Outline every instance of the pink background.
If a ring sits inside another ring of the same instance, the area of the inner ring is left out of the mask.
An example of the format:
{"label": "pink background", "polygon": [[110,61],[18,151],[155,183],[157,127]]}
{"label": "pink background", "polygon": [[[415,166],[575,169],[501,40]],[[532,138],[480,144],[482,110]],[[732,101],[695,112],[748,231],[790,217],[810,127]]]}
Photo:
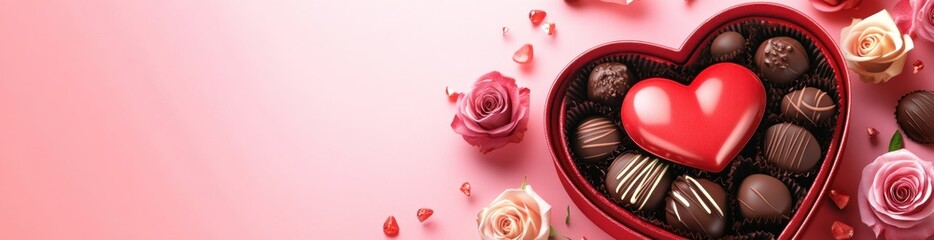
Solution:
{"label": "pink background", "polygon": [[[701,21],[741,1],[697,0],[642,0],[628,7],[585,0],[575,8],[560,1],[463,1],[439,0],[326,1],[209,0],[205,1],[0,0],[0,239],[384,239],[381,226],[388,215],[396,215],[403,239],[476,239],[476,213],[504,189],[518,186],[524,177],[553,207],[554,227],[573,238],[610,239],[574,207],[557,178],[543,134],[543,101],[556,75],[566,63],[591,46],[614,40],[645,40],[676,48]],[[917,75],[907,73],[887,84],[873,85],[854,82],[849,140],[837,181],[831,185],[855,198],[843,212],[826,200],[807,231],[810,239],[830,239],[830,223],[839,218],[855,227],[858,238],[871,238],[872,232],[860,222],[855,197],[862,167],[883,152],[896,125],[892,114],[897,98],[915,89],[934,89],[934,68]],[[464,91],[479,76],[495,69],[515,78],[531,90],[531,121],[524,141],[483,156],[449,129],[454,107],[443,94],[446,86]],[[807,1],[780,1],[813,17],[836,39],[852,17],[866,17],[884,7],[891,8],[895,1],[865,0],[860,10],[827,14],[814,11]],[[557,25],[557,36],[548,36],[528,23],[528,10],[542,8]],[[525,67],[511,62],[512,52],[527,41],[535,46],[535,62]],[[908,62],[921,59],[934,64],[933,44],[919,40]],[[908,141],[906,147],[926,159],[934,159],[934,149]],[[421,207],[433,208],[436,214],[423,224],[414,215]],[[473,196],[465,197],[457,189],[464,180],[473,183]],[[571,205],[571,225],[563,224],[566,206]],[[865,134],[867,125],[881,131],[874,139]],[[492,165],[488,160],[516,161],[510,166]],[[512,29],[506,37],[500,36],[503,25]]]}

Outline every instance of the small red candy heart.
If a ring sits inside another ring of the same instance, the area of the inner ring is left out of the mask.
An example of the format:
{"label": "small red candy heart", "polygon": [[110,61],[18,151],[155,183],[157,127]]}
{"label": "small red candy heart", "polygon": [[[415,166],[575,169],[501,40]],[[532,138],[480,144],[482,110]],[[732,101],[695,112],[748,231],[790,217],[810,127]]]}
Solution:
{"label": "small red candy heart", "polygon": [[717,63],[701,71],[690,85],[684,86],[672,80],[661,78],[651,78],[639,82],[630,89],[623,102],[621,114],[624,129],[638,146],[652,154],[686,166],[712,172],[721,172],[749,141],[763,116],[766,102],[765,90],[759,78],[745,67],[732,63]]}

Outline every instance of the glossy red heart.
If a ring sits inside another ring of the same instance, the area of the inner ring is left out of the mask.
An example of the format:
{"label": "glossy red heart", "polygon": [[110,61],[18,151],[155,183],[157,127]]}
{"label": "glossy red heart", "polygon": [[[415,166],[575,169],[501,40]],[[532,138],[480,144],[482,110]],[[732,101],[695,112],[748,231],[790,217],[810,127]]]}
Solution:
{"label": "glossy red heart", "polygon": [[686,86],[669,79],[659,78],[651,78],[639,82],[630,89],[623,102],[621,113],[624,129],[639,147],[655,155],[686,166],[713,172],[721,172],[747,143],[754,133],[764,113],[766,100],[765,91],[760,79],[752,72],[743,66],[731,63],[719,63],[710,66],[697,75],[690,85]]}

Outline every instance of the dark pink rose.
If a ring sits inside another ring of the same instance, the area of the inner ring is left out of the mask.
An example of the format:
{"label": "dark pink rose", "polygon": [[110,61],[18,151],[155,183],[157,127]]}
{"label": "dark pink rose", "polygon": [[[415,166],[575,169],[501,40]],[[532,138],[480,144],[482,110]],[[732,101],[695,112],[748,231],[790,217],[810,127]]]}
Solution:
{"label": "dark pink rose", "polygon": [[897,3],[893,11],[893,16],[898,26],[903,32],[934,42],[934,0],[902,0]]}
{"label": "dark pink rose", "polygon": [[511,142],[521,142],[527,128],[529,109],[529,89],[517,87],[514,79],[502,75],[498,72],[494,71],[481,76],[474,84],[472,90],[459,96],[457,103],[457,111],[451,124],[452,129],[463,137],[469,144],[480,147],[482,154],[502,147]]}
{"label": "dark pink rose", "polygon": [[930,162],[921,159],[906,149],[902,149],[884,154],[865,167],[862,174],[858,196],[859,211],[863,222],[872,228],[878,238],[880,234],[884,234],[886,239],[925,239],[934,233],[934,206],[931,202],[932,182],[934,175],[934,165]]}
{"label": "dark pink rose", "polygon": [[810,0],[813,6],[817,9],[824,12],[834,12],[839,11],[845,9],[851,9],[855,8],[860,4],[861,0]]}

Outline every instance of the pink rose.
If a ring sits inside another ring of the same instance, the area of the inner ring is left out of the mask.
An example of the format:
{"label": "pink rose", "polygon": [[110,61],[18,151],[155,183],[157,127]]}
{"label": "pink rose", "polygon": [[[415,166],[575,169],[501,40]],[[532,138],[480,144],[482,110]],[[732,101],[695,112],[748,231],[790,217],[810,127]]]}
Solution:
{"label": "pink rose", "polygon": [[523,188],[517,189],[509,189],[500,194],[497,198],[492,201],[490,205],[479,212],[477,217],[478,229],[481,239],[488,240],[499,240],[503,239],[514,240],[543,240],[548,239],[550,230],[550,224],[549,226],[551,206],[533,191],[531,185],[527,185]]}
{"label": "pink rose", "polygon": [[508,143],[521,141],[527,128],[529,109],[529,88],[518,88],[513,78],[506,77],[495,71],[484,75],[477,80],[471,91],[461,95],[457,101],[457,112],[451,124],[452,129],[459,134],[471,145],[479,146],[482,153],[486,153],[504,146]]}
{"label": "pink rose", "polygon": [[810,0],[810,1],[814,8],[824,12],[834,12],[839,11],[845,9],[851,9],[855,8],[860,4],[861,0]]}
{"label": "pink rose", "polygon": [[903,149],[884,154],[864,168],[861,179],[858,199],[860,214],[863,222],[873,229],[877,238],[884,233],[887,239],[924,239],[934,233],[934,206],[930,200],[932,192],[932,177],[934,177],[934,166],[931,162],[922,160],[908,150]]}
{"label": "pink rose", "polygon": [[893,15],[897,24],[902,31],[927,40],[934,42],[934,0],[903,0],[897,3],[893,11]]}

